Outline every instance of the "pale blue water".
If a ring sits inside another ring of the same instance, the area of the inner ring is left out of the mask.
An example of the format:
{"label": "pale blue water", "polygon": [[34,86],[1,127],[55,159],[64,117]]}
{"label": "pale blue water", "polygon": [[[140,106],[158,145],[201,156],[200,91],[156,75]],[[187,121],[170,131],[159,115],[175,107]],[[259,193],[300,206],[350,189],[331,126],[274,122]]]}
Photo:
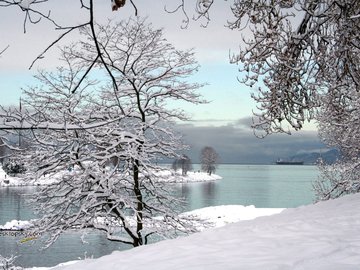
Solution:
{"label": "pale blue water", "polygon": [[[282,208],[295,207],[313,202],[312,182],[317,179],[318,171],[315,166],[263,165],[221,165],[216,173],[222,176],[222,180],[204,183],[177,184],[176,188],[180,196],[185,197],[188,204],[186,210],[190,210],[209,206],[235,204],[253,205],[257,207]],[[6,236],[0,235],[0,254],[6,256],[13,254],[18,255],[17,264],[25,267],[36,266],[52,266],[62,262],[91,256],[98,257],[110,253],[115,250],[122,250],[130,247],[107,241],[101,234],[91,231],[86,238],[87,244],[82,243],[80,239],[81,233],[71,232],[60,238],[55,244],[45,251],[39,251],[40,243],[30,244],[19,244],[22,237]],[[0,188],[0,224],[4,224],[8,221],[15,219],[22,220],[27,220],[35,217],[32,213],[31,207],[25,203],[26,195],[35,191],[35,187],[14,187],[12,188]]]}
{"label": "pale blue water", "polygon": [[195,209],[208,206],[233,204],[250,205],[254,205],[260,208],[284,208],[295,207],[313,202],[314,195],[312,189],[312,182],[317,179],[318,171],[317,166],[300,166],[278,165],[222,165],[216,173],[222,176],[223,180],[206,183],[198,183],[182,184],[182,194],[186,197],[189,204],[189,209]]}

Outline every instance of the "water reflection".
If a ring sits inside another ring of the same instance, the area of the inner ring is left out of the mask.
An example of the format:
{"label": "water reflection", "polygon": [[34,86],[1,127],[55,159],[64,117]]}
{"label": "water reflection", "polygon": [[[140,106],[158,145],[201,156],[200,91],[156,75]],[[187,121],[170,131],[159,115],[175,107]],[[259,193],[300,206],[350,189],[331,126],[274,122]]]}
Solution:
{"label": "water reflection", "polygon": [[95,258],[109,254],[115,250],[123,250],[131,248],[127,245],[108,241],[104,235],[95,231],[89,231],[85,238],[84,237],[85,242],[81,241],[82,232],[72,231],[63,235],[51,246],[47,249],[42,249],[43,245],[41,241],[30,241],[25,243],[21,243],[22,236],[12,237],[14,236],[0,236],[0,253],[4,256],[9,256],[13,255],[18,256],[16,259],[16,265],[24,267],[41,266],[53,266],[63,262],[93,257]]}
{"label": "water reflection", "polygon": [[18,220],[27,220],[32,219],[36,217],[31,209],[27,204],[25,197],[32,193],[36,191],[36,187],[8,187],[4,188],[0,188],[0,223],[1,225],[7,222],[15,219]]}
{"label": "water reflection", "polygon": [[208,183],[203,183],[202,188],[202,192],[203,198],[207,201],[209,205],[213,205],[215,200],[216,194],[216,183],[214,182],[206,182]]}
{"label": "water reflection", "polygon": [[180,196],[183,198],[189,198],[191,194],[191,187],[187,184],[180,184]]}

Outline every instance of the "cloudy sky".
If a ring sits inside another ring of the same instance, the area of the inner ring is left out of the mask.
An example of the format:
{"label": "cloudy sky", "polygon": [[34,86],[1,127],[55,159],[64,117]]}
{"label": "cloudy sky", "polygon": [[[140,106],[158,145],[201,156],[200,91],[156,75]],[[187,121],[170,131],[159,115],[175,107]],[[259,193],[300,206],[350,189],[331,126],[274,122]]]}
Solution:
{"label": "cloudy sky", "polygon": [[[270,163],[280,157],[286,157],[300,152],[316,150],[323,147],[317,137],[315,128],[311,125],[307,125],[307,130],[291,135],[273,135],[263,139],[259,139],[254,136],[250,127],[252,111],[257,106],[250,97],[251,90],[238,82],[237,77],[241,76],[236,65],[229,64],[229,55],[237,53],[241,44],[241,36],[248,33],[230,30],[224,26],[232,19],[229,5],[231,1],[215,1],[212,11],[210,24],[205,28],[201,26],[201,22],[191,21],[187,29],[181,29],[183,13],[169,14],[164,11],[165,5],[168,10],[176,7],[180,0],[159,0],[155,1],[141,0],[135,0],[140,16],[147,16],[149,21],[155,26],[164,29],[165,37],[179,49],[194,48],[201,68],[193,80],[208,83],[201,91],[202,95],[211,103],[204,105],[181,105],[192,117],[193,121],[179,124],[178,128],[184,135],[186,141],[192,146],[191,157],[196,158],[201,148],[206,145],[211,145],[220,153],[223,162],[258,163]],[[17,7],[0,8],[0,49],[10,46],[0,57],[0,104],[4,105],[17,104],[21,93],[21,88],[34,84],[32,77],[38,69],[51,69],[57,65],[57,49],[52,50],[29,71],[29,67],[34,59],[60,34],[50,23],[43,21],[35,25],[28,24],[24,34],[24,15]],[[70,0],[51,1],[42,6],[44,11],[51,10],[51,14],[65,26],[85,21],[85,14],[79,8],[79,1]],[[108,19],[117,20],[125,19],[134,15],[134,10],[128,5],[116,12],[111,12],[110,0],[105,1],[94,1],[96,5],[96,20],[105,23]],[[73,33],[64,43],[76,40],[77,36]],[[187,6],[191,18],[194,6]]]}

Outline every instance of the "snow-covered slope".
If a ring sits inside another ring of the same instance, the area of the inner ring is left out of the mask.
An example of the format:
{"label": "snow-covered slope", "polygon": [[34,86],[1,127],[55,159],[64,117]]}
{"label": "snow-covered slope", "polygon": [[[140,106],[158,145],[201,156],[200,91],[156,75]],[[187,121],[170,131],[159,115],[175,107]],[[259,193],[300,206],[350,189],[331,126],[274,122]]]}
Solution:
{"label": "snow-covered slope", "polygon": [[246,206],[240,205],[224,205],[220,206],[215,206],[198,209],[188,212],[182,214],[182,215],[195,218],[201,220],[197,225],[198,230],[202,230],[207,229],[210,227],[219,227],[245,220],[251,220],[263,216],[268,216],[282,212],[285,208],[257,208],[253,205]]}
{"label": "snow-covered slope", "polygon": [[118,252],[97,259],[81,261],[71,265],[55,267],[56,270],[79,270],[122,269],[141,270],[145,269],[168,270],[187,269],[185,270],[200,269],[212,270],[216,269],[227,270],[233,269],[240,270],[360,270],[360,193],[331,201],[324,202],[295,209],[288,209],[279,214],[268,217],[262,217],[249,221],[243,221],[178,239],[160,242],[152,245],[136,248],[128,251]]}

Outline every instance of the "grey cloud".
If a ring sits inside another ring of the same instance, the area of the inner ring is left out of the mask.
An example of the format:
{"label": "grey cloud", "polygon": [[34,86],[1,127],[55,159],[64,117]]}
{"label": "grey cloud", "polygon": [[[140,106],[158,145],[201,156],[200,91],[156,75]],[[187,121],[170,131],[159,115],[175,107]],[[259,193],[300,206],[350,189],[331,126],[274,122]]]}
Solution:
{"label": "grey cloud", "polygon": [[292,134],[294,135],[278,134],[274,134],[263,139],[256,138],[251,129],[238,124],[244,122],[247,123],[245,119],[241,119],[236,124],[217,127],[212,126],[201,127],[190,125],[178,125],[177,129],[184,135],[184,141],[190,145],[191,149],[188,153],[194,163],[199,162],[199,155],[201,148],[208,145],[214,147],[221,157],[222,163],[259,163],[270,164],[279,158],[285,158],[304,151],[309,152],[325,148],[318,138],[316,131],[303,131]]}
{"label": "grey cloud", "polygon": [[244,117],[239,119],[235,122],[235,126],[236,125],[246,128],[251,128],[251,127],[253,123],[253,119],[250,115],[249,117]]}

